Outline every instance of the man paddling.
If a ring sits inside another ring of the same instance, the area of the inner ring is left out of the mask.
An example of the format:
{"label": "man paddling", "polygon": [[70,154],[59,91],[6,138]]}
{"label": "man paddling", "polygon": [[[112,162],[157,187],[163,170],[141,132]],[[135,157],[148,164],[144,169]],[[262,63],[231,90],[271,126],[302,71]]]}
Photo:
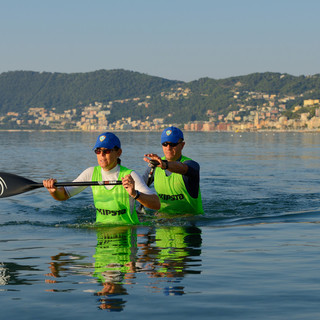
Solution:
{"label": "man paddling", "polygon": [[[150,153],[145,155],[144,160],[150,163],[150,160],[157,160],[159,163],[154,172],[154,187],[160,199],[161,204],[160,213],[181,215],[188,214],[196,215],[203,213],[201,195],[199,182],[200,178],[200,167],[198,163],[189,158],[182,155],[182,151],[185,144],[182,131],[178,128],[171,126],[162,131],[161,138],[161,142],[164,154],[164,157],[160,157],[156,154]],[[149,175],[149,168],[144,175],[144,180]]]}
{"label": "man paddling", "polygon": [[[110,132],[106,132],[98,136],[96,143],[93,149],[97,156],[98,166],[88,168],[79,175],[74,181],[99,181],[122,180],[122,185],[118,185],[92,186],[93,197],[96,210],[96,222],[106,224],[139,224],[137,213],[135,207],[135,199],[144,206],[151,209],[158,210],[160,207],[160,202],[158,196],[150,189],[146,185],[142,178],[132,170],[120,165],[120,157],[122,153],[121,144],[117,136]],[[66,200],[84,190],[87,186],[67,187],[54,187],[56,180],[52,178],[43,181],[43,185],[47,188],[53,198],[60,201]]]}

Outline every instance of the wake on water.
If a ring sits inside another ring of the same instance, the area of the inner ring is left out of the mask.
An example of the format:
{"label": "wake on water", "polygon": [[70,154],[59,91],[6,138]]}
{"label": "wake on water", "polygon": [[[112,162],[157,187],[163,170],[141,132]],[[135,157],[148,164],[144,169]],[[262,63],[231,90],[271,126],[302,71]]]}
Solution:
{"label": "wake on water", "polygon": [[[318,194],[292,194],[255,199],[226,198],[212,199],[208,200],[204,199],[203,204],[205,211],[204,215],[189,217],[180,217],[166,218],[158,217],[152,210],[147,210],[145,214],[140,216],[140,220],[142,225],[155,227],[160,226],[183,226],[224,227],[242,225],[250,225],[264,223],[311,222],[317,222],[318,220],[320,211]],[[30,225],[44,227],[87,228],[95,228],[95,208],[86,195],[79,196],[77,201],[69,201],[56,203],[54,200],[43,201],[38,195],[33,195],[33,201],[28,197],[22,195],[12,198],[0,201],[4,204],[1,216],[1,221],[0,226],[17,225]]]}

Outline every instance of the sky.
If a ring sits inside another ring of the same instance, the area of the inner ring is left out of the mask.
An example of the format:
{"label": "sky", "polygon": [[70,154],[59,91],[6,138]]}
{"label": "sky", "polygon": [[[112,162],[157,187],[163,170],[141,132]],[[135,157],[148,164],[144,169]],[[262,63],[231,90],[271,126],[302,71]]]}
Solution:
{"label": "sky", "polygon": [[98,70],[125,69],[172,80],[191,81],[206,77],[219,79],[259,72],[275,72],[286,73],[297,76],[320,74],[320,0],[148,0],[0,0],[0,73],[19,70],[44,72],[59,72],[66,73],[89,72]]}

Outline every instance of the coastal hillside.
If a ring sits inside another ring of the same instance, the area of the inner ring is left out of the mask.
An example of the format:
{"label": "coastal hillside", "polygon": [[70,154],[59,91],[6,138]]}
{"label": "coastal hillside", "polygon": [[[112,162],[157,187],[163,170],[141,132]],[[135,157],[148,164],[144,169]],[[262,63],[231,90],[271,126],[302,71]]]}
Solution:
{"label": "coastal hillside", "polygon": [[[245,113],[249,113],[251,107],[262,106],[272,103],[276,107],[281,106],[285,100],[287,115],[290,119],[290,109],[297,105],[301,105],[305,99],[320,99],[320,75],[304,76],[294,76],[286,74],[268,72],[221,79],[202,78],[191,82],[176,81],[125,70],[119,69],[117,70],[102,70],[85,73],[57,73],[25,71],[13,71],[0,74],[0,115],[5,115],[9,112],[19,113],[25,121],[29,118],[24,114],[31,108],[44,108],[48,110],[53,110],[57,113],[74,110],[80,115],[84,107],[98,103],[106,106],[107,120],[111,123],[123,118],[140,121],[161,118],[166,123],[186,123],[192,121],[204,121],[217,119],[218,115],[226,115],[233,111],[246,109]],[[11,121],[10,118],[3,118],[3,121]]]}
{"label": "coastal hillside", "polygon": [[32,107],[43,107],[47,109],[56,108],[57,112],[80,106],[84,106],[97,101],[104,103],[114,100],[132,98],[138,96],[152,95],[175,86],[180,82],[173,81],[136,72],[123,70],[100,70],[98,71],[83,73],[58,73],[23,71],[18,71],[8,72],[0,74],[0,113],[13,112],[23,112]]}

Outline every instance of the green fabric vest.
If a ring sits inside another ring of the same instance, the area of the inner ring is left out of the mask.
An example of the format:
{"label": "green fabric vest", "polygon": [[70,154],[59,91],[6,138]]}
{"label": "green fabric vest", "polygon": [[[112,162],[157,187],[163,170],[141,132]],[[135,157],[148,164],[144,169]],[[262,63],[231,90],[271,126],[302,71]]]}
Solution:
{"label": "green fabric vest", "polygon": [[[173,173],[169,176],[166,176],[165,171],[158,167],[157,167],[154,173],[154,186],[157,193],[160,199],[161,204],[161,208],[159,210],[160,213],[177,214],[193,214],[195,215],[204,213],[203,212],[200,187],[199,189],[198,198],[192,198],[187,191],[181,174]],[[182,155],[181,161],[182,163],[187,160],[192,160]],[[165,157],[161,158],[165,160]]]}
{"label": "green fabric vest", "polygon": [[186,263],[185,265],[184,260],[189,256],[188,248],[185,239],[188,235],[186,228],[182,227],[174,226],[169,227],[161,227],[156,229],[156,246],[159,250],[156,257],[158,263],[156,264],[159,266],[156,271],[163,274],[172,273],[176,276],[181,276],[185,271]]}
{"label": "green fabric vest", "polygon": [[124,273],[130,272],[132,262],[136,261],[137,253],[137,238],[136,229],[129,226],[115,226],[106,228],[102,227],[97,229],[97,243],[95,255],[92,256],[95,258],[95,271],[93,275],[102,282],[122,282]]}
{"label": "green fabric vest", "polygon": [[[96,209],[96,224],[109,224],[128,225],[132,225],[139,224],[139,222],[135,208],[133,208],[133,212],[130,211],[130,197],[129,195],[122,185],[115,185],[112,189],[108,190],[102,186],[92,186],[92,190],[93,194],[94,202]],[[102,181],[101,167],[96,165],[92,177],[92,181]],[[132,170],[125,168],[127,167],[120,166],[119,180],[123,177],[132,172]]]}

